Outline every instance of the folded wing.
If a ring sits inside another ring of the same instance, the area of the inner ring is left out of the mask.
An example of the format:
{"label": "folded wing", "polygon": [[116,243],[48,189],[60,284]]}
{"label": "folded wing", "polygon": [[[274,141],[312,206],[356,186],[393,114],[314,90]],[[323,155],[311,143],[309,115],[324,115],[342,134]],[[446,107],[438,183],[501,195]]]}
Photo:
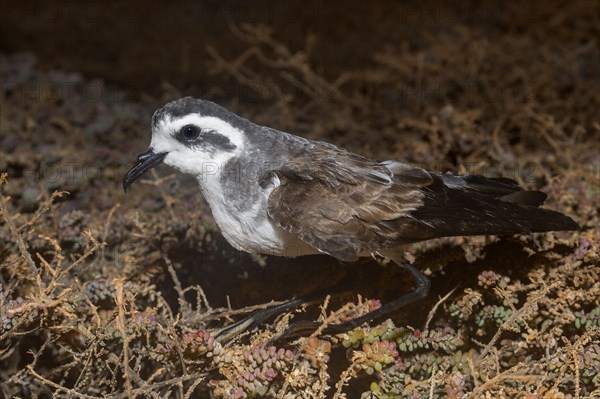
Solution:
{"label": "folded wing", "polygon": [[571,218],[558,212],[537,208],[546,198],[546,194],[536,191],[525,191],[515,182],[509,179],[430,173],[416,166],[394,161],[376,162],[360,156],[327,147],[321,150],[312,149],[310,158],[298,158],[275,171],[280,183],[269,196],[268,215],[281,227],[322,252],[344,261],[352,261],[362,254],[428,239],[447,236],[529,233],[544,231],[578,229],[577,225]]}

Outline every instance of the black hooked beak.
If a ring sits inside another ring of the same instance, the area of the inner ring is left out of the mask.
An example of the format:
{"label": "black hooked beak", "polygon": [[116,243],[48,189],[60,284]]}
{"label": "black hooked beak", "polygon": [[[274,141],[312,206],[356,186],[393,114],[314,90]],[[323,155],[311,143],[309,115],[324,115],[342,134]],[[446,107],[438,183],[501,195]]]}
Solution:
{"label": "black hooked beak", "polygon": [[154,153],[151,149],[146,152],[137,156],[137,163],[126,175],[123,180],[123,188],[126,193],[128,188],[138,177],[139,177],[148,170],[162,163],[168,152],[160,153]]}

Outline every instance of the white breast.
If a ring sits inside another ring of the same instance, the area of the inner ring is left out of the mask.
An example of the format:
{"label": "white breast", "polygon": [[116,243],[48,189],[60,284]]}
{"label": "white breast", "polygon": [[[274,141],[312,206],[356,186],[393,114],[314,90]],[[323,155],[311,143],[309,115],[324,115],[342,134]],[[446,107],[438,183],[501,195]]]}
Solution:
{"label": "white breast", "polygon": [[212,211],[214,220],[221,230],[223,235],[231,245],[240,250],[251,253],[258,253],[270,255],[292,257],[319,253],[319,251],[295,237],[275,224],[269,217],[267,213],[267,199],[271,192],[279,184],[278,179],[265,189],[261,189],[261,200],[257,202],[245,212],[239,212],[229,205],[218,174],[214,174],[204,179],[199,176],[199,182],[204,196]]}

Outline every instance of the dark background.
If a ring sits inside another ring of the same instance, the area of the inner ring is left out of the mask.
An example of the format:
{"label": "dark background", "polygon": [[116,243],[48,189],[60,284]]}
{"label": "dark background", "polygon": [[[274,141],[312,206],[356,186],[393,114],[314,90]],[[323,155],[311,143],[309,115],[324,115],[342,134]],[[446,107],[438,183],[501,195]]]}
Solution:
{"label": "dark background", "polygon": [[[558,204],[559,194],[583,192],[581,187],[565,189],[556,178],[583,173],[597,183],[598,110],[600,106],[599,3],[594,1],[507,2],[279,1],[265,2],[161,1],[6,1],[0,3],[0,50],[5,54],[27,53],[35,58],[35,79],[26,61],[11,61],[3,80],[3,116],[0,142],[6,152],[1,166],[16,178],[12,194],[26,213],[35,210],[35,200],[47,190],[66,189],[72,193],[58,211],[64,216],[75,210],[90,212],[91,218],[101,220],[116,202],[123,204],[122,213],[139,209],[157,213],[157,234],[169,226],[165,235],[189,236],[190,209],[205,223],[211,218],[192,180],[178,174],[163,194],[143,184],[124,197],[119,183],[137,154],[148,148],[150,115],[165,101],[187,95],[212,99],[255,121],[315,139],[323,139],[371,157],[403,159],[437,170],[511,177],[527,187],[550,191],[550,206],[569,212],[573,199]],[[264,284],[263,279],[296,281],[294,274],[276,265],[282,260],[268,259],[269,268],[252,270],[249,281],[222,277],[241,274],[236,268],[223,270],[222,262],[257,268],[252,260],[225,245],[217,259],[207,263],[214,276],[205,278],[206,289],[218,304],[225,304],[224,292],[235,292],[234,306],[290,296],[287,286]],[[308,290],[301,281],[308,275],[328,275],[322,264],[339,271],[337,263],[323,257],[318,261],[294,260],[300,277],[294,295]],[[179,262],[196,264],[197,245],[190,237],[170,249]],[[248,35],[248,27],[269,29],[267,36]],[[64,88],[70,85],[83,90],[83,98]],[[52,93],[56,80],[63,85],[56,96]],[[578,173],[577,168],[590,165],[592,170]],[[342,80],[335,91],[328,86]],[[163,167],[162,175],[172,172]]]}
{"label": "dark background", "polygon": [[[77,258],[90,244],[82,234],[86,228],[107,245],[101,254],[72,272],[87,289],[93,284],[111,287],[114,277],[123,277],[145,295],[155,289],[177,310],[177,297],[164,257],[171,259],[183,286],[201,285],[213,307],[231,305],[234,309],[309,293],[345,278],[352,293],[388,301],[413,287],[400,268],[382,266],[369,259],[348,266],[325,256],[286,259],[252,256],[233,250],[221,237],[194,181],[164,166],[138,183],[124,196],[120,181],[138,154],[148,149],[151,113],[167,101],[187,95],[211,99],[256,122],[310,138],[328,141],[372,158],[408,160],[432,170],[511,177],[528,189],[539,189],[549,194],[546,206],[571,215],[581,226],[590,254],[597,243],[600,163],[600,1],[445,2],[345,1],[19,1],[0,1],[0,60],[2,75],[0,125],[0,172],[9,172],[9,183],[1,188],[11,199],[11,210],[28,219],[53,190],[69,190],[36,224],[30,248],[47,254],[52,250],[34,240],[36,233],[56,238],[67,257]],[[397,325],[423,326],[425,317],[439,297],[458,287],[448,304],[469,288],[484,290],[476,283],[483,269],[509,276],[516,286],[544,268],[549,276],[556,260],[571,266],[571,253],[585,242],[576,232],[508,238],[452,238],[409,247],[406,252],[419,268],[433,272],[430,298],[393,316]],[[15,359],[4,360],[8,376],[26,367],[30,347],[40,347],[40,337],[16,341]],[[18,255],[13,237],[0,225],[0,258],[4,263]],[[49,350],[42,363],[45,375],[57,381],[62,378],[58,359]],[[558,306],[591,309],[598,298],[585,298],[589,291],[583,283],[576,286],[583,299]],[[14,296],[27,297],[27,276],[3,270],[5,281],[18,276]],[[335,379],[348,364],[340,345],[330,370]],[[494,335],[497,326],[465,344],[464,353]],[[536,354],[557,349],[531,346],[532,369],[543,363]],[[205,321],[187,318],[182,328],[199,328]],[[509,344],[497,348],[507,360],[512,356]],[[369,387],[363,378],[351,392],[363,392]],[[27,393],[27,380],[11,392]],[[547,342],[562,342],[546,329]],[[214,328],[230,321],[224,318],[211,321]],[[568,322],[550,317],[560,329]],[[520,336],[509,342],[523,349]],[[477,331],[470,320],[462,328]],[[515,289],[524,298],[530,291]],[[440,326],[449,320],[439,316]]]}
{"label": "dark background", "polygon": [[[197,282],[201,273],[204,287],[216,304],[223,305],[229,292],[234,307],[311,291],[306,276],[314,277],[316,286],[329,283],[328,273],[341,270],[338,263],[326,257],[285,261],[269,258],[266,269],[221,242],[217,253],[190,238],[193,221],[210,224],[210,215],[192,179],[177,174],[163,192],[142,184],[125,197],[119,183],[137,154],[148,148],[150,114],[165,101],[187,95],[212,99],[255,121],[310,138],[329,141],[368,156],[408,160],[434,170],[512,177],[528,188],[545,189],[550,195],[549,206],[569,212],[573,200],[563,195],[585,191],[579,186],[566,189],[557,177],[583,174],[597,183],[598,110],[600,106],[599,3],[594,1],[538,2],[249,1],[231,2],[209,1],[8,1],[0,3],[0,50],[5,54],[26,53],[36,58],[31,67],[26,61],[9,61],[3,80],[3,116],[0,143],[6,152],[1,166],[16,178],[12,194],[24,211],[34,211],[37,197],[58,188],[72,193],[61,205],[58,215],[64,218],[76,210],[88,212],[87,225],[102,220],[115,203],[122,203],[121,214],[141,209],[156,215],[155,235],[176,236],[177,244],[147,243],[150,252],[160,246],[182,264],[190,285]],[[387,274],[373,271],[376,293]],[[262,39],[247,27],[268,29]],[[114,242],[130,237],[126,226]],[[296,287],[264,282],[295,281]],[[442,292],[454,281],[440,282]],[[149,257],[144,264],[156,264],[157,258]],[[168,168],[160,168],[162,176],[172,173]],[[591,171],[576,171],[591,164]],[[198,262],[199,246],[204,260]],[[329,87],[341,80],[335,91]]]}
{"label": "dark background", "polygon": [[[153,1],[18,1],[6,0],[1,3],[0,26],[0,46],[4,52],[34,51],[42,67],[79,71],[90,77],[101,78],[137,93],[161,94],[161,82],[167,82],[182,90],[206,90],[209,83],[218,84],[218,79],[210,75],[211,58],[206,51],[208,45],[214,47],[226,58],[236,56],[248,46],[232,32],[231,27],[246,23],[267,25],[272,28],[274,37],[293,50],[303,49],[310,34],[316,38],[311,51],[311,61],[316,69],[331,79],[350,68],[359,69],[375,65],[372,55],[396,44],[411,52],[428,52],[432,38],[450,35],[461,41],[459,27],[470,32],[476,40],[496,41],[508,36],[514,36],[513,51],[518,50],[520,40],[532,40],[542,46],[577,49],[581,45],[595,43],[599,5],[595,1],[551,2],[526,1],[518,2],[480,2],[382,1],[374,2],[352,1],[177,1],[169,2]],[[598,69],[587,71],[597,77]],[[489,62],[503,63],[500,58]]]}

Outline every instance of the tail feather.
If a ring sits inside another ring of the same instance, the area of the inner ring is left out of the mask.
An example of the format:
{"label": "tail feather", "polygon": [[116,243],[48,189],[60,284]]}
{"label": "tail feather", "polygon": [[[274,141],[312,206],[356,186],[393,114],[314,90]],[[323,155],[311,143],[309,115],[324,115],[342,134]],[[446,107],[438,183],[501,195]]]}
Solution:
{"label": "tail feather", "polygon": [[517,191],[510,194],[505,195],[499,198],[502,201],[525,206],[538,207],[543,204],[546,198],[547,198],[547,194],[539,191]]}
{"label": "tail feather", "polygon": [[513,234],[552,231],[575,230],[579,229],[578,224],[568,216],[548,209],[538,208],[546,198],[546,194],[538,191],[525,191],[515,181],[504,178],[486,178],[482,176],[470,176],[460,177],[447,174],[433,174],[434,180],[433,184],[424,189],[425,195],[424,205],[413,212],[411,216],[416,224],[410,229],[423,239],[423,235],[430,238],[447,236]]}

